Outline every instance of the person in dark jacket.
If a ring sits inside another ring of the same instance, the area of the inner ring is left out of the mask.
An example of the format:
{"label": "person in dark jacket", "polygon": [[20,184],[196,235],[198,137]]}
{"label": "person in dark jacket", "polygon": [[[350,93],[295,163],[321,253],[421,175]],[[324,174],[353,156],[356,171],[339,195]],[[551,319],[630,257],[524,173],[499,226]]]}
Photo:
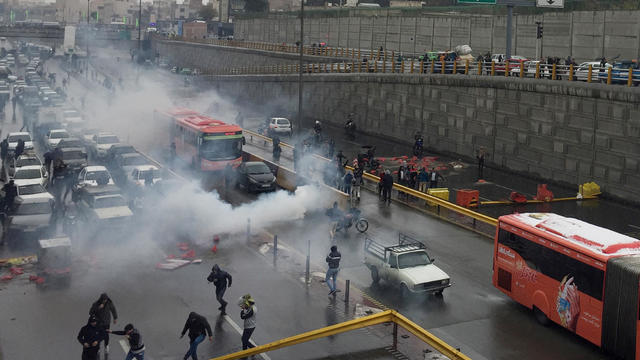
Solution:
{"label": "person in dark jacket", "polygon": [[209,335],[209,340],[213,341],[211,328],[205,317],[191,311],[183,329],[180,338],[182,338],[187,331],[189,331],[190,345],[189,349],[185,355],[183,360],[187,360],[191,356],[192,360],[197,360],[197,347],[205,339],[205,333]]}
{"label": "person in dark jacket", "polygon": [[331,250],[326,259],[327,264],[328,262],[328,269],[326,275],[325,280],[330,290],[329,295],[335,295],[338,290],[336,288],[336,281],[337,275],[339,271],[339,266],[341,258],[341,254],[337,251],[337,246],[333,245],[330,249]]}
{"label": "person in dark jacket", "polygon": [[8,153],[8,148],[9,146],[8,141],[6,138],[0,142],[0,155],[2,158],[3,164],[7,157]]}
{"label": "person in dark jacket", "polygon": [[14,154],[14,156],[16,159],[21,155],[24,153],[25,143],[22,139],[19,139],[16,146]]}
{"label": "person in dark jacket", "polygon": [[98,320],[95,316],[91,316],[88,321],[87,325],[82,327],[78,334],[77,339],[83,347],[82,360],[98,360],[99,344],[105,337],[106,333],[98,324]]}
{"label": "person in dark jacket", "polygon": [[385,173],[382,178],[382,179],[383,201],[391,203],[391,194],[393,186],[394,181],[393,180],[393,176],[391,175],[389,170],[385,170]]}
{"label": "person in dark jacket", "polygon": [[221,315],[226,315],[226,310],[227,302],[223,298],[226,291],[227,287],[231,287],[232,281],[232,276],[225,271],[221,270],[217,264],[215,264],[212,269],[212,270],[207,279],[207,280],[215,285],[216,291],[216,299],[220,304],[219,310],[221,311]]}
{"label": "person in dark jacket", "polygon": [[111,319],[112,315],[114,325],[117,321],[117,312],[115,307],[112,301],[106,293],[102,293],[97,301],[93,303],[90,309],[90,315],[96,317],[98,320],[98,326],[105,330],[104,346],[106,355],[109,353],[109,338],[108,334],[110,327]]}
{"label": "person in dark jacket", "polygon": [[130,348],[125,360],[131,360],[135,358],[137,360],[144,360],[144,355],[145,347],[141,336],[138,330],[134,328],[133,324],[127,324],[122,331],[115,331],[107,330],[107,333],[111,333],[117,335],[121,335],[125,336],[128,340]]}
{"label": "person in dark jacket", "polygon": [[3,206],[5,211],[8,211],[12,209],[14,202],[15,199],[17,195],[17,188],[15,184],[13,179],[3,186],[2,190],[5,194]]}

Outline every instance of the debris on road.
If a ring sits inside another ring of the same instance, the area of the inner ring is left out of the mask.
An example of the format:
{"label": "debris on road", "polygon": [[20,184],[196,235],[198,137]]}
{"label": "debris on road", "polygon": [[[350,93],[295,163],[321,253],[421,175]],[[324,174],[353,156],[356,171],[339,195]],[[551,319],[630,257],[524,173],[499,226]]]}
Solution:
{"label": "debris on road", "polygon": [[10,270],[11,274],[15,276],[16,275],[21,275],[25,272],[24,271],[22,268],[18,267],[11,267]]}
{"label": "debris on road", "polygon": [[0,259],[0,267],[3,266],[19,266],[36,263],[38,259],[36,255],[28,255],[30,256],[17,257],[4,259]]}
{"label": "debris on road", "polygon": [[1,281],[9,281],[13,279],[14,277],[14,276],[10,274],[7,274],[1,277],[0,278]]}

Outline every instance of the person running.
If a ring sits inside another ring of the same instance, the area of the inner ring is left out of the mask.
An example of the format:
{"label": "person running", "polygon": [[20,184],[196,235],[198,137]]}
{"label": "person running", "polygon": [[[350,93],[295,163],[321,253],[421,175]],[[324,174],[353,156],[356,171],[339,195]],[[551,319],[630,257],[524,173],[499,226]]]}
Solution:
{"label": "person running", "polygon": [[205,338],[205,334],[208,334],[209,340],[213,341],[211,328],[205,317],[194,312],[191,312],[188,317],[181,334],[180,338],[182,338],[187,331],[189,331],[190,347],[183,359],[186,360],[190,357],[194,360],[198,360],[197,353],[197,347]]}
{"label": "person running", "polygon": [[83,347],[82,360],[98,360],[99,345],[102,340],[104,340],[106,334],[102,328],[98,324],[98,320],[95,316],[91,316],[86,325],[82,327],[78,334],[77,339]]}
{"label": "person running", "polygon": [[216,299],[220,304],[219,310],[221,311],[221,315],[226,315],[226,310],[227,302],[223,298],[226,291],[227,287],[231,287],[232,281],[232,276],[225,271],[221,270],[216,263],[213,267],[211,272],[207,278],[208,281],[213,283],[215,287]]}
{"label": "person running", "polygon": [[108,334],[110,328],[111,318],[113,315],[113,323],[116,324],[117,320],[117,312],[115,307],[112,301],[106,293],[102,293],[97,301],[93,303],[90,309],[90,315],[96,317],[98,320],[98,325],[105,331],[104,344],[105,355],[109,353],[109,338]]}
{"label": "person running", "polygon": [[122,331],[116,331],[106,330],[107,333],[111,333],[115,335],[121,335],[125,336],[128,340],[130,348],[126,356],[125,360],[130,360],[134,359],[139,360],[144,360],[145,346],[143,342],[142,337],[137,329],[131,324],[127,324]]}
{"label": "person running", "polygon": [[241,340],[242,342],[242,349],[244,350],[255,347],[251,342],[250,338],[255,329],[256,325],[256,318],[257,308],[255,305],[255,300],[248,293],[240,298],[238,304],[241,308],[241,312],[240,316],[242,320],[244,320],[243,332]]}
{"label": "person running", "polygon": [[336,244],[330,247],[331,252],[327,255],[326,260],[328,264],[328,269],[326,273],[325,281],[330,289],[329,295],[335,295],[338,291],[336,287],[336,281],[337,275],[339,271],[339,266],[341,258],[341,254],[338,252]]}

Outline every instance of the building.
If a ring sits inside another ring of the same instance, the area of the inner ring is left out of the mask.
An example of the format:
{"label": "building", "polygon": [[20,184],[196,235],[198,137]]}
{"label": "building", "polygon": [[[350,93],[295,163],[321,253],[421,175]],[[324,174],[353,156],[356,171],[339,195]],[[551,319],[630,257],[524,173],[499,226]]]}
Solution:
{"label": "building", "polygon": [[202,21],[192,21],[194,22],[183,23],[183,38],[188,39],[201,39],[206,38],[207,34],[207,26],[206,22]]}

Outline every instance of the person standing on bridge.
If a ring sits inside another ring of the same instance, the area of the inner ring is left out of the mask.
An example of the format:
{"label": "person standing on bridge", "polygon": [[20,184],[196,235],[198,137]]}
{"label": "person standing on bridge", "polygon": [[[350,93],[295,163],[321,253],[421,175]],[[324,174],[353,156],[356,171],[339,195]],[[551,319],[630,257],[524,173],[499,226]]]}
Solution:
{"label": "person standing on bridge", "polygon": [[326,273],[325,280],[330,290],[329,295],[335,295],[338,291],[336,285],[337,273],[338,275],[341,256],[342,255],[338,252],[336,244],[330,247],[331,252],[327,256],[325,260],[328,264],[328,269]]}
{"label": "person standing on bridge", "polygon": [[226,315],[226,310],[227,302],[223,298],[226,291],[227,287],[231,287],[232,281],[232,276],[227,272],[221,269],[216,263],[213,267],[211,272],[207,278],[208,281],[213,283],[215,287],[216,299],[221,306],[217,309],[221,311],[221,315]]}
{"label": "person standing on bridge", "polygon": [[198,360],[197,353],[197,347],[205,338],[208,333],[209,341],[213,341],[211,328],[206,318],[205,317],[194,312],[191,312],[188,317],[181,334],[180,338],[184,337],[184,334],[189,331],[188,335],[190,340],[190,346],[183,359],[186,360],[190,357],[194,360]]}
{"label": "person standing on bridge", "polygon": [[478,164],[478,180],[484,179],[483,178],[483,172],[485,160],[486,151],[484,147],[480,147],[477,154]]}
{"label": "person standing on bridge", "polygon": [[387,169],[382,177],[382,187],[383,201],[389,203],[391,202],[391,194],[393,186],[393,177],[388,169]]}
{"label": "person standing on bridge", "polygon": [[3,165],[4,165],[8,155],[8,150],[9,146],[8,141],[5,137],[0,144],[0,155],[2,159]]}

